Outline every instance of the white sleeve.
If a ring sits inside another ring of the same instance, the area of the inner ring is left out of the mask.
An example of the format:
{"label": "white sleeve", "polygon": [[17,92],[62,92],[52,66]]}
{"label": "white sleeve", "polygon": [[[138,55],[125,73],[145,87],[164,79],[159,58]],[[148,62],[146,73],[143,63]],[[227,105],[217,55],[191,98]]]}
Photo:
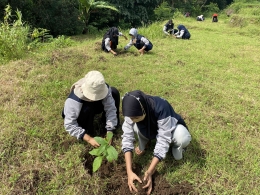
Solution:
{"label": "white sleeve", "polygon": [[129,43],[123,48],[126,50],[128,50],[133,44],[133,40],[131,39]]}
{"label": "white sleeve", "polygon": [[143,38],[142,36],[141,41],[144,42],[144,43],[147,47],[149,44],[148,38],[147,40],[144,36]]}
{"label": "white sleeve", "polygon": [[165,25],[163,28],[163,32],[167,35],[169,35],[169,33],[165,30],[167,29]]}
{"label": "white sleeve", "polygon": [[77,120],[80,113],[82,107],[82,103],[77,102],[74,100],[69,98],[65,101],[64,110],[64,114],[65,116],[64,121],[64,125],[65,129],[70,135],[75,137],[78,139],[82,138],[85,133],[85,129],[79,126]]}
{"label": "white sleeve", "polygon": [[125,117],[124,120],[124,122],[122,126],[123,133],[122,138],[122,145],[121,150],[122,148],[123,152],[132,151],[134,148],[134,144],[135,138],[133,126],[134,124],[130,118],[129,117]]}
{"label": "white sleeve", "polygon": [[158,133],[156,137],[156,143],[154,151],[154,155],[159,157],[162,159],[164,159],[165,158],[170,146],[170,144],[172,141],[172,131],[176,128],[177,122],[178,121],[174,118],[170,116],[168,116],[168,117],[161,120],[157,121],[158,127]]}
{"label": "white sleeve", "polygon": [[111,90],[110,86],[109,89],[108,94],[102,101],[103,106],[104,104],[104,109],[106,113],[106,129],[111,131],[111,130],[115,129],[115,127],[117,124],[117,113],[116,115],[117,110],[115,104],[115,102],[112,96]]}
{"label": "white sleeve", "polygon": [[110,38],[106,38],[105,41],[105,46],[108,51],[112,50],[111,49],[110,44]]}
{"label": "white sleeve", "polygon": [[178,38],[182,38],[183,34],[184,34],[184,30],[181,30],[178,36],[176,37]]}

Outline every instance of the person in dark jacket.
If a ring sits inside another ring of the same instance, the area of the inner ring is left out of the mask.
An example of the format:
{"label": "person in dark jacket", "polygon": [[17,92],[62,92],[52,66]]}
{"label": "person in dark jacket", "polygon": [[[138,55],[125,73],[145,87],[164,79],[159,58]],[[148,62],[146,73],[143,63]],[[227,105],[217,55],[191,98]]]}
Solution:
{"label": "person in dark jacket", "polygon": [[218,14],[216,13],[215,12],[212,16],[212,22],[218,22]]}
{"label": "person in dark jacket", "polygon": [[173,35],[179,30],[175,29],[174,28],[174,24],[172,20],[170,20],[164,25],[163,30],[163,31],[166,35],[171,36],[169,35]]}
{"label": "person in dark jacket", "polygon": [[[142,155],[144,152],[146,147],[150,140],[156,139],[156,144],[153,153],[153,158],[147,171],[145,172],[144,179],[147,182],[144,188],[148,188],[146,193],[150,194],[152,189],[152,176],[158,163],[165,158],[171,144],[172,146],[172,154],[176,160],[182,159],[184,150],[189,144],[191,140],[191,136],[188,130],[188,128],[185,122],[181,116],[175,112],[171,105],[166,100],[156,96],[147,95],[138,89],[127,93],[124,95],[122,103],[122,110],[124,118],[124,122],[122,128],[123,132],[122,139],[122,147],[125,157],[128,180],[128,185],[131,192],[137,190],[133,183],[135,179],[141,183],[141,179],[132,171],[132,153],[134,150],[137,155]],[[135,135],[137,135],[138,141],[138,146],[134,147]]]}
{"label": "person in dark jacket", "polygon": [[99,145],[92,136],[95,134],[93,124],[95,115],[103,113],[102,114],[101,120],[107,132],[113,132],[119,124],[119,115],[120,95],[117,89],[108,85],[105,80],[102,74],[98,71],[90,71],[81,79],[72,85],[68,98],[66,99],[62,115],[64,119],[64,125],[65,129],[70,135],[75,137],[80,140],[83,140],[95,147],[98,147]]}
{"label": "person in dark jacket", "polygon": [[147,52],[151,50],[152,50],[153,46],[153,44],[146,38],[142,35],[138,34],[138,33],[137,29],[133,28],[131,30],[130,28],[129,35],[131,36],[131,40],[130,41],[124,48],[124,50],[127,50],[133,45],[137,48],[141,55],[143,55],[145,50]]}
{"label": "person in dark jacket", "polygon": [[106,52],[110,52],[114,55],[116,55],[118,54],[114,51],[117,49],[118,41],[118,37],[121,36],[123,36],[127,41],[127,37],[120,32],[119,32],[118,28],[114,27],[111,28],[104,34],[102,42],[102,50]]}
{"label": "person in dark jacket", "polygon": [[188,30],[184,25],[181,24],[177,26],[178,30],[178,31],[179,32],[175,33],[175,37],[178,39],[190,39],[191,36],[189,31]]}

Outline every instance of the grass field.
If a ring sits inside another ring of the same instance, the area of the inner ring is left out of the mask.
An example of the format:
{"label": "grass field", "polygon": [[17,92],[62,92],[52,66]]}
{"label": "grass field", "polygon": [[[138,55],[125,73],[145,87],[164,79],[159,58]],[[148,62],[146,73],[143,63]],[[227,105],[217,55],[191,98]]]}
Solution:
{"label": "grass field", "polygon": [[[94,186],[96,190],[95,194],[102,194],[101,185],[97,179],[88,177],[82,163],[82,154],[91,147],[69,136],[63,126],[61,112],[71,85],[91,70],[97,70],[103,73],[107,83],[118,88],[122,97],[128,91],[139,89],[149,94],[161,96],[169,101],[176,111],[182,115],[189,127],[193,140],[187,151],[183,160],[177,162],[168,157],[159,165],[158,170],[171,184],[186,181],[193,185],[195,193],[204,194],[225,194],[258,195],[260,190],[260,122],[260,60],[259,56],[260,50],[259,26],[251,24],[244,28],[230,28],[229,23],[230,18],[220,17],[218,23],[214,23],[208,18],[203,22],[198,22],[191,18],[180,18],[174,20],[175,26],[180,23],[184,24],[189,30],[191,34],[191,40],[177,40],[173,38],[164,36],[162,29],[164,23],[155,23],[150,26],[139,29],[139,33],[146,36],[154,45],[154,49],[141,57],[133,46],[128,52],[121,51],[128,42],[124,38],[120,38],[118,48],[119,55],[115,57],[102,51],[100,45],[102,37],[101,33],[94,36],[86,36],[71,37],[76,42],[73,46],[61,49],[44,48],[29,54],[24,59],[0,65],[0,117],[0,194],[90,194],[88,190]],[[117,149],[120,153],[120,139],[116,139]],[[124,35],[128,35],[128,30],[123,30]],[[142,162],[148,164],[147,158]],[[118,134],[123,133],[120,127]]]}

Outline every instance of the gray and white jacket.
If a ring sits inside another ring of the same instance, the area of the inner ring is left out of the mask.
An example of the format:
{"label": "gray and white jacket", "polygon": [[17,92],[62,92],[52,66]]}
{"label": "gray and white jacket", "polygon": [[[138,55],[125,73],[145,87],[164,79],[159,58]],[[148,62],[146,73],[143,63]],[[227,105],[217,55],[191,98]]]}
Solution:
{"label": "gray and white jacket", "polygon": [[[84,82],[84,78],[83,78],[78,81],[72,85],[71,90],[77,98],[70,98],[70,96],[66,99],[63,112],[65,116],[64,119],[64,126],[66,130],[70,135],[75,137],[78,139],[82,139],[85,133],[85,129],[84,129],[78,124],[77,120],[80,114],[84,101],[89,101],[87,102],[91,101],[85,97],[82,92],[81,87]],[[106,124],[105,128],[109,131],[110,131],[114,130],[116,125],[117,125],[117,117],[116,112],[117,110],[115,106],[115,102],[112,96],[111,89],[109,86],[107,96],[102,100],[101,100],[104,107],[104,111],[106,112]]]}
{"label": "gray and white jacket", "polygon": [[[187,127],[186,123],[184,121],[179,114],[177,114],[169,103],[165,100],[159,97],[155,96],[150,97],[151,104],[149,105],[151,110],[150,115],[151,115],[150,128],[150,132],[147,130],[143,131],[141,130],[142,135],[149,139],[153,139],[156,138],[156,143],[153,154],[160,160],[164,159],[172,141],[172,133],[178,125],[176,124],[181,124]],[[129,117],[125,117],[125,119],[122,128],[123,132],[122,139],[122,150],[125,152],[129,151],[133,151],[134,147],[134,142],[135,138],[134,133],[134,124]]]}

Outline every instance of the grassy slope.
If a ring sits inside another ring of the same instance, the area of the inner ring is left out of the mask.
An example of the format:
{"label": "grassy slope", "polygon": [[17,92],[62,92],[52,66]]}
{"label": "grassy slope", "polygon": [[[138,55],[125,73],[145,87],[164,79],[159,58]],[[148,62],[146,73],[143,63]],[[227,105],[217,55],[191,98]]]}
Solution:
{"label": "grassy slope", "polygon": [[[147,36],[154,45],[154,50],[143,56],[139,56],[135,48],[116,57],[102,52],[99,45],[102,35],[94,37],[78,37],[79,42],[74,46],[69,48],[38,52],[26,59],[13,62],[0,67],[0,80],[1,84],[0,97],[0,112],[1,116],[0,129],[0,190],[2,194],[16,193],[28,190],[36,186],[37,194],[86,194],[89,187],[96,187],[96,194],[103,194],[97,179],[88,177],[82,165],[82,157],[87,144],[79,143],[65,132],[60,114],[71,84],[93,69],[101,71],[110,85],[117,87],[122,95],[128,91],[138,89],[153,95],[158,95],[168,100],[173,106],[185,119],[189,126],[193,140],[185,155],[185,159],[179,162],[173,161],[169,156],[159,165],[159,170],[172,184],[182,181],[187,181],[193,184],[195,190],[201,194],[258,194],[260,190],[259,135],[260,108],[259,97],[260,68],[259,49],[259,30],[252,35],[246,30],[258,28],[253,26],[242,29],[228,27],[228,18],[220,18],[218,23],[211,23],[210,18],[203,22],[198,22],[193,19],[176,19],[174,24],[183,23],[190,31],[192,36],[190,41],[178,40],[163,36],[162,29],[163,23],[155,23],[151,27],[139,29],[139,33]],[[120,49],[129,42],[120,37],[119,45]],[[37,184],[30,183],[36,176]],[[117,144],[120,152],[120,140],[116,140]],[[23,189],[18,187],[25,183]]]}

